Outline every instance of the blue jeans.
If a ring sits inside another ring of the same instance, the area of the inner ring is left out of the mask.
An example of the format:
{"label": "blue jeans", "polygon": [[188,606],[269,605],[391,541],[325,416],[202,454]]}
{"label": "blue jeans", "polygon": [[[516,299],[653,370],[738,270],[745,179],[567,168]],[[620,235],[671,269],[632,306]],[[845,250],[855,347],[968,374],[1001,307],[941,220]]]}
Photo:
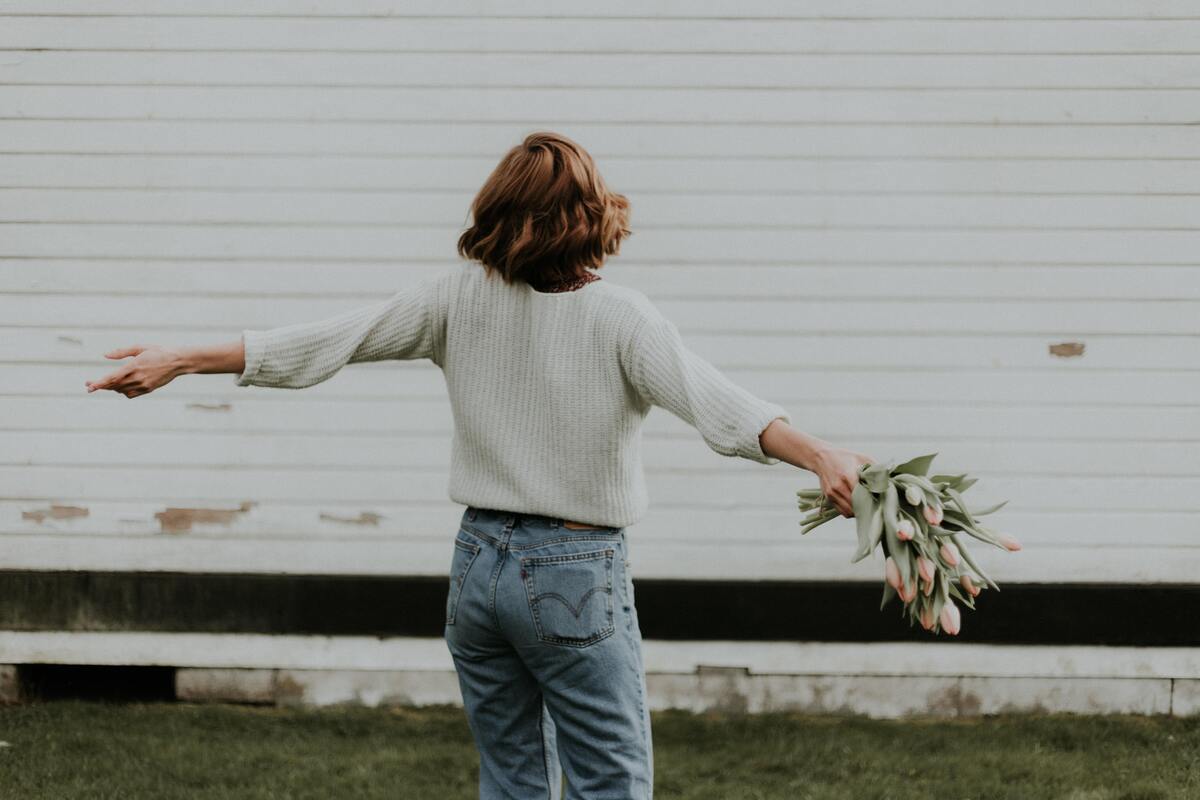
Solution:
{"label": "blue jeans", "polygon": [[444,636],[456,668],[467,717],[480,757],[480,800],[549,798],[559,800],[565,772],[568,798],[652,799],[653,774],[651,733],[641,641],[623,527],[566,528],[560,518],[467,507],[453,546]]}

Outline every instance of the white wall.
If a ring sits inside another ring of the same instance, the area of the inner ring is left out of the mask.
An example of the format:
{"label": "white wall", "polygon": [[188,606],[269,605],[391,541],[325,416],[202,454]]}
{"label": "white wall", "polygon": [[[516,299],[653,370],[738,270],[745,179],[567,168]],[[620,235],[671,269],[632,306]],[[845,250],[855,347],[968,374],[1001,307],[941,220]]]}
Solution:
{"label": "white wall", "polygon": [[[312,319],[371,302],[451,262],[470,199],[504,150],[533,128],[559,129],[590,148],[611,186],[632,198],[636,233],[604,276],[645,290],[680,327],[689,343],[745,387],[790,409],[798,427],[883,460],[939,451],[935,467],[979,476],[967,499],[1010,502],[993,520],[1027,544],[1021,554],[975,551],[999,581],[1196,581],[1200,573],[1200,231],[1200,12],[1193,3],[1067,0],[1005,3],[964,2],[498,2],[367,0],[200,2],[0,0],[0,351],[0,540],[6,568],[157,569],[442,574],[460,508],[446,498],[451,419],[440,374],[430,362],[359,364],[304,392],[234,387],[232,375],[188,376],[144,398],[85,393],[84,383],[111,370],[102,353],[134,342],[188,345],[232,340],[240,330]],[[876,578],[876,565],[850,565],[852,524],[842,519],[800,538],[794,490],[816,484],[810,472],[719,457],[685,424],[656,408],[644,429],[652,511],[629,531],[639,577]]]}

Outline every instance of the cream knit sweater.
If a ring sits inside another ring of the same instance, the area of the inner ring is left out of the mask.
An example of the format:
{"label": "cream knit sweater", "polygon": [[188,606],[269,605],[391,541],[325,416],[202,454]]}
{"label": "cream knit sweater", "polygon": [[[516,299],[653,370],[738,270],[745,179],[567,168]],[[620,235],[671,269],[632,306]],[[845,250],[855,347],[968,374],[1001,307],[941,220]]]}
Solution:
{"label": "cream knit sweater", "polygon": [[779,462],[763,454],[757,437],[774,418],[792,419],[782,406],[754,397],[684,345],[677,329],[642,292],[601,278],[570,292],[542,293],[523,283],[508,285],[475,262],[461,262],[442,273],[415,283],[383,301],[321,320],[262,330],[244,329],[245,371],[236,377],[236,385],[301,389],[329,379],[346,364],[368,361],[428,358],[443,370],[454,420],[449,487],[449,499],[464,505],[551,516],[614,527],[628,527],[642,518],[649,505],[641,453],[641,424],[653,404],[664,408],[697,429],[712,451],[768,464]]}

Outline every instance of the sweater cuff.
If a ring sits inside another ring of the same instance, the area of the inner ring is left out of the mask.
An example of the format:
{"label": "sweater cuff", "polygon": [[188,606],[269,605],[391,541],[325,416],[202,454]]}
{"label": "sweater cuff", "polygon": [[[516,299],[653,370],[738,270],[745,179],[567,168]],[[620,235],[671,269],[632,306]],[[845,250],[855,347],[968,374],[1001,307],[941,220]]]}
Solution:
{"label": "sweater cuff", "polygon": [[739,454],[743,457],[763,464],[772,465],[780,463],[780,459],[768,456],[762,451],[759,436],[774,419],[781,418],[790,425],[792,421],[790,415],[782,406],[772,403],[765,403],[751,419],[752,423],[743,448]]}
{"label": "sweater cuff", "polygon": [[242,338],[245,355],[245,364],[243,372],[235,377],[235,385],[240,386],[252,385],[260,370],[265,350],[264,331],[248,329],[242,331]]}

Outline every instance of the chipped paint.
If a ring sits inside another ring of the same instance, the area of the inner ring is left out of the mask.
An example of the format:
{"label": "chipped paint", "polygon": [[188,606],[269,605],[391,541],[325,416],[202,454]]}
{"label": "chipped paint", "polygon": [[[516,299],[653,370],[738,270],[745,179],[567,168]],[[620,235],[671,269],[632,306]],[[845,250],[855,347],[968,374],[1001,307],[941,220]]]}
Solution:
{"label": "chipped paint", "polygon": [[319,516],[320,520],[325,520],[358,525],[367,525],[378,526],[379,522],[384,516],[371,512],[363,511],[356,517],[344,517],[332,514],[321,512]]}
{"label": "chipped paint", "polygon": [[82,346],[83,342],[81,338],[65,335],[58,335],[57,340],[61,342]]}
{"label": "chipped paint", "polygon": [[162,533],[182,533],[189,532],[194,524],[218,524],[226,526],[231,525],[236,515],[248,512],[254,504],[252,501],[245,501],[236,509],[187,508],[175,507],[169,507],[155,514],[155,518],[159,520]]}
{"label": "chipped paint", "polygon": [[1060,357],[1076,357],[1080,356],[1084,353],[1085,345],[1081,342],[1062,342],[1049,345],[1049,354]]}
{"label": "chipped paint", "polygon": [[47,519],[57,520],[84,517],[89,516],[89,509],[82,507],[60,505],[54,504],[43,510],[22,511],[22,520],[32,520],[40,524]]}
{"label": "chipped paint", "polygon": [[220,411],[227,412],[231,410],[231,403],[218,403],[214,404],[202,403],[188,403],[184,408],[211,411]]}

